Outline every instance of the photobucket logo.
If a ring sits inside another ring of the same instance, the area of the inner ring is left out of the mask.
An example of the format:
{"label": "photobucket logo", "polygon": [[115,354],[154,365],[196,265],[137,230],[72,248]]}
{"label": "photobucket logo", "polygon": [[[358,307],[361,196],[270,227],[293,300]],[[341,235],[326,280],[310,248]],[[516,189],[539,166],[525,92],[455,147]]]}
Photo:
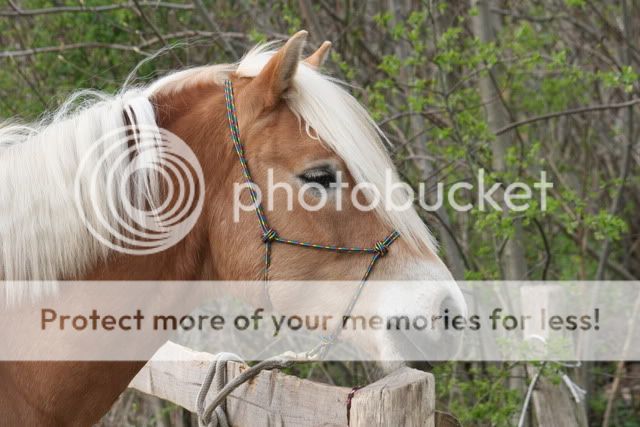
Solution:
{"label": "photobucket logo", "polygon": [[202,210],[204,199],[204,179],[201,167],[194,153],[180,138],[168,131],[152,126],[135,125],[122,128],[103,136],[83,153],[74,181],[74,200],[81,219],[92,235],[104,245],[118,252],[135,255],[142,255],[160,252],[178,243],[194,226]]}
{"label": "photobucket logo", "polygon": [[[431,183],[427,186],[424,182],[419,183],[417,192],[408,184],[397,180],[393,171],[389,170],[385,171],[384,182],[377,185],[370,182],[361,182],[351,187],[338,170],[335,175],[335,180],[326,186],[313,182],[307,183],[275,182],[273,169],[267,171],[267,182],[264,193],[256,183],[235,183],[234,192],[233,217],[235,222],[239,221],[241,212],[254,211],[255,205],[242,195],[252,187],[258,201],[266,211],[283,210],[290,211],[294,210],[294,200],[303,209],[309,211],[318,211],[326,207],[339,211],[343,209],[345,196],[349,200],[352,206],[361,211],[373,211],[382,205],[385,210],[394,211],[401,211],[413,208],[416,203],[426,211],[435,212],[444,206],[445,200],[451,208],[459,212],[468,212],[475,207],[480,211],[492,210],[522,212],[531,208],[532,203],[536,201],[536,207],[542,211],[547,210],[547,190],[553,187],[553,183],[548,181],[546,171],[540,171],[539,180],[533,183],[515,182],[505,185],[500,182],[488,182],[484,169],[480,169],[475,183],[467,182],[457,182],[447,187],[444,182]],[[281,200],[284,195],[286,207],[281,204],[274,206],[276,200]],[[262,200],[266,191],[266,203]],[[465,202],[461,200],[466,195]]]}

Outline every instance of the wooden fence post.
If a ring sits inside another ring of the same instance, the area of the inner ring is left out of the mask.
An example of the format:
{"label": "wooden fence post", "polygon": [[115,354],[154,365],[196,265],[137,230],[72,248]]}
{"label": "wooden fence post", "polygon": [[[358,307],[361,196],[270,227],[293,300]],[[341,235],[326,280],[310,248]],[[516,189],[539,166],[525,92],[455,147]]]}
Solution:
{"label": "wooden fence post", "polygon": [[[254,378],[240,386],[227,399],[227,413],[229,421],[233,427],[302,426],[347,426],[347,402],[350,389],[346,387],[338,387],[302,379],[275,371],[263,371]],[[435,425],[435,383],[432,374],[408,368],[401,368],[388,376],[357,391],[352,400],[350,423],[351,427],[376,426],[420,426],[431,427]],[[215,355],[195,351],[168,341],[133,380],[129,387],[165,399],[194,412],[196,397],[210,364],[215,360]],[[234,378],[246,369],[246,365],[235,362],[227,362],[227,379]],[[208,402],[213,399],[213,393],[209,393]]]}
{"label": "wooden fence post", "polygon": [[380,426],[435,427],[435,383],[433,375],[425,372],[404,367],[374,383],[357,391],[354,396],[352,402],[350,427]]}

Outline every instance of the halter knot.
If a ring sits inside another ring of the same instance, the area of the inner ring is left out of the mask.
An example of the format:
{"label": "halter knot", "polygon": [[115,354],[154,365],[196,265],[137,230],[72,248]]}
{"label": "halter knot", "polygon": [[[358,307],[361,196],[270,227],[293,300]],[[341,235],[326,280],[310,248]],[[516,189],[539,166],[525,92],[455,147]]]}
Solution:
{"label": "halter knot", "polygon": [[385,256],[388,252],[388,248],[389,244],[385,241],[380,241],[375,244],[374,248],[380,257]]}
{"label": "halter knot", "polygon": [[278,235],[276,231],[270,228],[265,231],[264,232],[262,236],[262,241],[265,243],[273,242],[277,239]]}

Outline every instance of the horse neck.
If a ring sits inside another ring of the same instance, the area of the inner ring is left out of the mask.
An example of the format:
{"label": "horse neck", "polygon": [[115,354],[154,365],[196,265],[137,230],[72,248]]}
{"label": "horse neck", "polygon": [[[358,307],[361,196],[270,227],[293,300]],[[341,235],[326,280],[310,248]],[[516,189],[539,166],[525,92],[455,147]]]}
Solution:
{"label": "horse neck", "polygon": [[187,143],[201,164],[205,182],[205,192],[204,207],[198,225],[202,227],[196,232],[204,237],[200,242],[202,249],[201,254],[206,254],[206,259],[201,270],[203,280],[237,280],[241,279],[230,265],[236,265],[235,258],[246,243],[241,236],[232,233],[231,240],[228,234],[217,232],[221,230],[227,231],[238,224],[231,224],[229,215],[231,211],[230,198],[235,183],[242,177],[237,157],[229,137],[229,128],[223,87],[209,82],[203,82],[186,86],[176,93],[162,93],[154,97],[153,102],[158,112],[158,125],[174,134]]}
{"label": "horse neck", "polygon": [[[189,145],[202,164],[207,186],[204,209],[197,223],[188,235],[176,245],[162,252],[143,256],[112,253],[76,280],[183,280],[222,279],[227,278],[214,267],[208,229],[215,221],[214,215],[218,184],[229,172],[229,168],[235,166],[233,153],[225,143],[227,132],[222,89],[214,86],[205,87],[195,86],[180,93],[157,97],[153,101],[156,108],[158,126],[174,133]],[[0,412],[7,415],[9,423],[22,424],[30,420],[29,424],[59,424],[90,425],[98,421],[106,412],[145,362],[71,362],[20,362],[0,363],[0,383],[13,385],[0,390]],[[205,117],[210,121],[202,126],[194,125],[194,120]],[[29,390],[34,399],[22,399],[22,390]],[[210,97],[208,102],[193,102],[206,97]],[[114,343],[114,345],[132,345],[129,343]],[[162,345],[162,338],[157,344]]]}
{"label": "horse neck", "polygon": [[[158,253],[147,255],[122,255],[112,256],[91,270],[82,279],[93,280],[219,280],[226,278],[215,269],[208,230],[209,224],[214,223],[216,201],[219,196],[219,184],[227,174],[233,160],[231,152],[225,138],[227,134],[223,92],[221,88],[208,84],[185,88],[179,92],[155,96],[152,101],[155,107],[158,127],[169,131],[177,136],[189,146],[202,166],[205,182],[205,197],[204,208],[194,227],[182,240],[172,247]],[[206,123],[197,123],[206,116]]]}

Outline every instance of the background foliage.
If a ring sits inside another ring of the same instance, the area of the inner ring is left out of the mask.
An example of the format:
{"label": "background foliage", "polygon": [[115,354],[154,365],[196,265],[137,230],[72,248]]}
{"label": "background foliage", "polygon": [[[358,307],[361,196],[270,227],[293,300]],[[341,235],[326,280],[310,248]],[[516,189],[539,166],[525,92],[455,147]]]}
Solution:
{"label": "background foliage", "polygon": [[[115,92],[138,63],[161,48],[175,47],[138,68],[136,76],[142,83],[179,67],[235,61],[255,42],[283,38],[304,27],[314,48],[327,38],[335,44],[326,70],[353,85],[353,92],[371,112],[391,140],[391,154],[409,183],[474,181],[481,167],[497,182],[534,181],[544,169],[554,183],[546,213],[534,204],[524,212],[456,212],[447,205],[436,212],[421,212],[441,241],[443,254],[457,279],[637,279],[640,275],[640,187],[637,114],[640,19],[640,5],[631,0],[499,0],[478,4],[464,0],[399,0],[354,1],[320,0],[158,1],[8,0],[0,15],[0,119],[18,117],[30,120],[60,104],[73,90],[86,87]],[[523,401],[523,385],[530,381],[527,370],[496,364],[447,364],[435,366],[440,409],[454,413],[466,425],[513,425]],[[592,364],[576,369],[545,369],[545,375],[552,381],[566,371],[588,388],[588,416],[590,424],[639,426],[639,370],[636,364]],[[103,423],[178,425],[193,422],[180,409],[127,392]],[[367,367],[320,365],[299,370],[300,375],[347,384],[367,382]],[[482,90],[483,81],[491,86],[489,93]],[[509,123],[527,122],[505,130]]]}

